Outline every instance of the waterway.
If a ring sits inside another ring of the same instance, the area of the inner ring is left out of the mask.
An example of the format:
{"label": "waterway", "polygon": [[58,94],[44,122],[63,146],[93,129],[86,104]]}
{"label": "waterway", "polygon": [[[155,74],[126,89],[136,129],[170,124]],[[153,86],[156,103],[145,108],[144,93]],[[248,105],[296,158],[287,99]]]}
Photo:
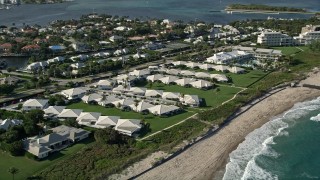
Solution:
{"label": "waterway", "polygon": [[[13,7],[8,10],[0,10],[0,25],[12,25],[13,23],[18,26],[24,24],[36,24],[45,25],[51,21],[59,19],[77,19],[82,15],[92,13],[92,12],[133,17],[146,19],[151,18],[168,18],[174,20],[180,19],[185,21],[200,20],[222,24],[225,24],[235,20],[240,20],[256,18],[260,19],[264,19],[270,16],[276,18],[307,18],[312,15],[300,14],[233,14],[228,14],[224,12],[220,12],[228,5],[234,3],[257,3],[261,4],[262,2],[258,0],[160,0],[89,0],[74,0],[76,1],[56,4],[30,5],[22,5]],[[310,11],[320,11],[320,4],[319,0],[307,0],[303,1],[293,0],[264,0],[263,4],[278,6],[286,6],[304,8]]]}

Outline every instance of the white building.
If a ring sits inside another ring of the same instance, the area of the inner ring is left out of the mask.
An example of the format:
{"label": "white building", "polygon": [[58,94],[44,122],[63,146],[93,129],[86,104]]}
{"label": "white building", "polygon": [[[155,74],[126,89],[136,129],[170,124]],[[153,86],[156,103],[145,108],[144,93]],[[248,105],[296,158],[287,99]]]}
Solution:
{"label": "white building", "polygon": [[26,101],[25,101],[22,106],[22,109],[26,111],[37,109],[42,110],[48,107],[48,100],[46,99],[30,99]]}
{"label": "white building", "polygon": [[71,100],[81,98],[85,95],[86,92],[87,91],[81,88],[73,88],[65,90],[64,90],[60,93],[68,99]]}
{"label": "white building", "polygon": [[237,63],[237,62],[250,59],[252,56],[252,55],[243,51],[233,50],[235,51],[229,52],[222,52],[214,54],[213,56],[206,59],[206,62],[210,63],[221,64],[228,64],[233,62]]}
{"label": "white building", "polygon": [[293,38],[287,35],[288,34],[283,34],[280,32],[264,32],[259,35],[258,34],[257,43],[259,44],[267,46],[289,46],[293,44]]}
{"label": "white building", "polygon": [[7,119],[5,120],[0,120],[0,129],[7,130],[11,127],[19,125],[22,125],[23,123],[23,121],[22,120],[14,119]]}
{"label": "white building", "polygon": [[121,133],[126,135],[131,136],[136,132],[140,130],[142,128],[141,121],[136,119],[119,119],[116,126],[115,125],[115,130],[116,130]]}
{"label": "white building", "polygon": [[320,40],[320,25],[312,26],[314,25],[308,25],[305,27],[303,27],[301,32],[299,36],[295,37],[294,38],[295,43],[299,45],[307,45],[311,43],[312,41],[316,40]]}

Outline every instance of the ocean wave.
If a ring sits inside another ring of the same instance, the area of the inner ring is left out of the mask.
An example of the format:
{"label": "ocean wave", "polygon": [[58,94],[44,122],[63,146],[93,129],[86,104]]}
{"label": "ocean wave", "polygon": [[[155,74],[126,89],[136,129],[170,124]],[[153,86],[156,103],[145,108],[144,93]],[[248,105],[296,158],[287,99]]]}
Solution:
{"label": "ocean wave", "polygon": [[[277,179],[277,176],[259,166],[256,162],[257,157],[262,155],[270,157],[275,158],[279,157],[279,155],[270,145],[275,143],[273,139],[278,136],[289,136],[289,132],[284,129],[295,125],[297,119],[302,117],[315,110],[320,109],[320,97],[316,99],[311,101],[301,103],[297,103],[292,109],[286,112],[281,116],[274,119],[265,124],[260,128],[255,130],[248,135],[245,139],[246,140],[239,145],[236,150],[230,153],[230,161],[226,167],[226,171],[223,178],[224,180],[239,179]],[[320,121],[320,114],[312,118]]]}
{"label": "ocean wave", "polygon": [[320,122],[320,114],[316,115],[318,116],[314,116],[310,118],[310,120],[318,122]]}

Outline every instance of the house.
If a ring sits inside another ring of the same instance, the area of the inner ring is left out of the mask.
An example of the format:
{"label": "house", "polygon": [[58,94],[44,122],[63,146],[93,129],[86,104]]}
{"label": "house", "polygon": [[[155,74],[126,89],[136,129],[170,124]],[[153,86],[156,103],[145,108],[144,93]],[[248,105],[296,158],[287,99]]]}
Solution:
{"label": "house", "polygon": [[195,74],[195,72],[187,70],[182,70],[180,74],[184,76],[194,76]]}
{"label": "house", "polygon": [[80,109],[63,109],[61,113],[57,116],[58,118],[64,120],[62,119],[74,118],[74,119],[78,118],[81,113],[84,110]]}
{"label": "house", "polygon": [[52,133],[42,137],[32,137],[25,140],[23,140],[23,145],[25,150],[34,155],[38,158],[41,159],[47,157],[50,153],[61,150],[68,147],[71,144],[79,141],[88,137],[89,137],[90,132],[86,131],[86,130],[70,127],[63,125],[50,129]]}
{"label": "house", "polygon": [[22,120],[14,119],[8,119],[4,120],[0,120],[0,130],[2,129],[6,131],[7,130],[11,127],[21,125],[23,124],[23,121]]}
{"label": "house", "polygon": [[72,43],[71,46],[75,51],[79,52],[86,51],[90,49],[87,44],[83,43]]}
{"label": "house", "polygon": [[210,78],[210,74],[208,73],[202,72],[199,72],[195,73],[195,76],[198,78]]}
{"label": "house", "polygon": [[198,107],[200,105],[200,101],[198,96],[196,95],[184,95],[183,98],[182,96],[180,101],[185,105],[189,105],[193,107]]}
{"label": "house", "polygon": [[101,101],[103,97],[102,95],[95,93],[91,93],[93,94],[86,95],[81,98],[81,100],[85,103],[89,104],[92,103],[96,103]]}
{"label": "house", "polygon": [[96,125],[91,126],[97,128],[103,128],[112,127],[116,126],[117,123],[120,118],[119,116],[100,116],[95,124]]}
{"label": "house", "polygon": [[49,106],[48,108],[44,109],[45,117],[55,117],[59,115],[66,107],[67,106]]}
{"label": "house", "polygon": [[128,93],[133,95],[137,95],[144,96],[145,93],[147,89],[145,88],[135,87],[131,87],[133,88],[130,88]]}
{"label": "house", "polygon": [[170,115],[180,110],[180,108],[176,106],[172,105],[169,106],[165,105],[158,105],[148,108],[149,112],[155,115],[163,116],[164,115]]}
{"label": "house", "polygon": [[227,72],[228,70],[228,66],[221,65],[218,65],[214,66],[214,68],[216,71]]}
{"label": "house", "polygon": [[112,89],[112,92],[119,94],[121,94],[127,91],[128,91],[128,87],[125,87],[125,85],[118,85],[118,86]]}
{"label": "house", "polygon": [[189,62],[184,65],[187,66],[189,68],[195,68],[200,66],[201,64],[193,62]]}
{"label": "house", "polygon": [[176,92],[163,92],[162,97],[164,99],[179,99],[180,97],[180,93]]}
{"label": "house", "polygon": [[221,74],[211,74],[210,77],[215,79],[219,82],[227,82],[230,80],[225,76],[227,75]]}
{"label": "house", "polygon": [[174,82],[179,79],[178,77],[174,76],[168,76],[164,77],[158,80],[165,84],[169,84]]}
{"label": "house", "polygon": [[123,40],[123,37],[121,36],[113,35],[115,36],[112,36],[108,39],[112,42],[118,42]]}
{"label": "house", "polygon": [[228,70],[233,73],[240,74],[245,72],[245,69],[238,67],[234,66],[228,69]]}
{"label": "house", "polygon": [[104,106],[112,105],[113,106],[112,102],[121,100],[116,96],[112,95],[109,95],[111,96],[107,96],[104,100],[103,98],[100,102],[97,103],[100,105],[106,107]]}
{"label": "house", "polygon": [[92,112],[81,112],[79,116],[78,116],[76,120],[77,120],[79,124],[86,125],[94,125],[97,121],[101,114],[102,113]]}
{"label": "house", "polygon": [[26,101],[25,101],[22,106],[22,110],[28,111],[31,110],[37,109],[42,110],[48,107],[48,100],[46,99],[30,99]]}
{"label": "house", "polygon": [[21,51],[27,53],[38,53],[40,51],[41,47],[39,45],[35,44],[36,45],[27,45],[21,48]]}
{"label": "house", "polygon": [[116,81],[114,80],[109,79],[105,80],[99,80],[97,84],[94,86],[96,87],[103,90],[109,90],[113,88],[113,87],[116,83]]}
{"label": "house", "polygon": [[8,76],[6,77],[0,78],[0,85],[6,84],[11,85],[15,85],[21,80],[17,77],[13,76]]}
{"label": "house", "polygon": [[155,98],[158,97],[162,97],[163,91],[164,90],[146,90],[145,95],[147,97],[151,97]]}
{"label": "house", "polygon": [[134,59],[145,58],[149,57],[149,54],[146,53],[142,54],[138,52],[137,53],[133,55],[133,57]]}
{"label": "house", "polygon": [[53,45],[48,47],[50,48],[49,49],[53,52],[62,52],[67,48],[65,46],[61,45]]}
{"label": "house", "polygon": [[166,72],[167,74],[174,75],[179,75],[180,74],[180,70],[176,69],[167,69]]}
{"label": "house", "polygon": [[147,79],[149,81],[154,82],[159,80],[160,79],[166,77],[160,74],[154,74],[156,75],[151,75],[147,76],[146,80]]}
{"label": "house", "polygon": [[201,69],[208,71],[213,70],[213,65],[211,64],[202,64],[198,67]]}
{"label": "house", "polygon": [[133,99],[129,98],[125,99],[123,99],[116,101],[112,102],[112,105],[113,103],[115,107],[123,109],[124,108],[130,108],[131,110],[131,106],[129,105],[134,105],[135,103]]}
{"label": "house", "polygon": [[126,135],[131,136],[135,133],[139,131],[142,128],[141,121],[136,119],[119,119],[116,126],[115,125],[115,130],[121,133]]}
{"label": "house", "polygon": [[136,76],[138,78],[144,78],[151,73],[150,72],[148,69],[144,69],[142,70],[135,70],[129,73],[129,75],[134,76]]}
{"label": "house", "polygon": [[0,47],[0,53],[11,53],[12,48],[12,44],[10,43],[3,43],[5,44],[1,44]]}
{"label": "house", "polygon": [[70,100],[79,99],[83,97],[85,94],[86,92],[87,91],[81,88],[72,88],[70,89],[64,90],[60,93],[68,99]]}
{"label": "house", "polygon": [[116,50],[113,54],[116,56],[125,55],[129,53],[129,49],[127,48],[123,48],[125,49],[120,49]]}
{"label": "house", "polygon": [[199,80],[197,81],[189,83],[193,86],[193,87],[201,89],[208,89],[212,87],[213,85],[212,83],[204,80]]}
{"label": "house", "polygon": [[175,66],[179,66],[184,65],[188,62],[182,61],[175,61],[171,63]]}
{"label": "house", "polygon": [[148,108],[155,106],[145,101],[141,101],[136,104],[134,104],[130,105],[131,109],[137,112],[143,112],[147,110],[148,110]]}
{"label": "house", "polygon": [[130,75],[124,74],[120,74],[122,75],[118,75],[115,79],[117,80],[117,83],[122,85],[128,83],[130,84],[131,83],[135,81],[136,79],[137,81],[137,77]]}
{"label": "house", "polygon": [[197,81],[196,80],[188,78],[182,78],[184,79],[179,79],[175,81],[174,81],[177,85],[182,86],[192,85],[189,83],[193,82]]}

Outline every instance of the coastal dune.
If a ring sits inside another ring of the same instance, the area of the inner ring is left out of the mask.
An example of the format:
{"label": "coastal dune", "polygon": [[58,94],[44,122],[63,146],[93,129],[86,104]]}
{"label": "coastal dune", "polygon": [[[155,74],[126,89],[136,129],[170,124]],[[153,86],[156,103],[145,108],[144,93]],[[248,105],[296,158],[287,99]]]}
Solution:
{"label": "coastal dune", "polygon": [[[138,179],[183,179],[220,179],[222,178],[225,166],[228,161],[230,153],[237,148],[240,143],[244,141],[246,136],[255,129],[260,127],[274,117],[293,107],[298,102],[300,102],[315,98],[320,96],[320,90],[303,87],[296,87],[294,88],[287,88],[268,97],[255,105],[247,111],[234,119],[228,124],[211,137],[194,145],[181,154],[165,163],[138,177]],[[320,73],[316,74],[312,74],[305,82],[320,82]]]}

